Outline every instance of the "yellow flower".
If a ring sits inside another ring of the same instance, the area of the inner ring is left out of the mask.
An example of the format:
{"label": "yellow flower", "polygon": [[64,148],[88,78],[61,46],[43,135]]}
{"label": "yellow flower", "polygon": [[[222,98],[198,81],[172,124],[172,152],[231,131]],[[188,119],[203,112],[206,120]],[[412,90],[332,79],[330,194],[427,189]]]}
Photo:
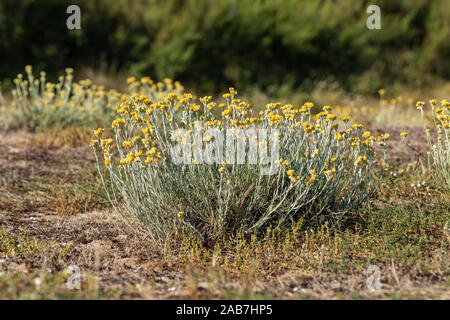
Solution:
{"label": "yellow flower", "polygon": [[180,218],[182,218],[184,215],[185,214],[184,211],[180,211],[177,213],[177,217]]}
{"label": "yellow flower", "polygon": [[326,178],[331,178],[335,175],[336,171],[336,170],[337,169],[333,168],[330,170],[324,170],[324,174],[328,177]]}
{"label": "yellow flower", "polygon": [[354,163],[355,166],[362,165],[366,165],[367,163],[367,157],[365,156],[359,156]]}
{"label": "yellow flower", "polygon": [[336,119],[336,115],[332,114],[330,114],[326,117],[331,120],[332,120]]}
{"label": "yellow flower", "polygon": [[311,181],[312,180],[311,177],[308,176],[306,179],[306,185],[308,185]]}
{"label": "yellow flower", "polygon": [[402,132],[401,131],[400,136],[404,137],[408,136],[408,132]]}
{"label": "yellow flower", "polygon": [[112,123],[112,128],[116,128],[123,127],[125,123],[125,120],[121,118],[117,118],[119,119],[115,119]]}
{"label": "yellow flower", "polygon": [[198,111],[200,109],[200,105],[194,104],[190,106],[190,111]]}
{"label": "yellow flower", "polygon": [[133,146],[133,142],[131,141],[123,141],[122,144],[123,147],[131,147]]}
{"label": "yellow flower", "polygon": [[370,137],[371,133],[370,131],[365,131],[362,135],[362,137],[366,139]]}
{"label": "yellow flower", "polygon": [[104,130],[103,128],[99,128],[96,130],[94,130],[94,135],[97,135],[95,136],[100,137],[104,131]]}
{"label": "yellow flower", "polygon": [[111,149],[112,144],[113,146],[114,140],[110,138],[108,139],[101,139],[101,144],[102,148]]}
{"label": "yellow flower", "polygon": [[120,164],[131,164],[129,163],[133,162],[134,158],[134,154],[135,153],[131,152],[129,153],[128,153],[126,157],[120,160]]}
{"label": "yellow flower", "polygon": [[208,137],[204,137],[203,140],[205,142],[209,142],[214,141],[215,137],[213,136],[206,136]]}
{"label": "yellow flower", "polygon": [[288,170],[287,173],[288,176],[293,176],[295,172],[295,170],[291,169],[292,170]]}

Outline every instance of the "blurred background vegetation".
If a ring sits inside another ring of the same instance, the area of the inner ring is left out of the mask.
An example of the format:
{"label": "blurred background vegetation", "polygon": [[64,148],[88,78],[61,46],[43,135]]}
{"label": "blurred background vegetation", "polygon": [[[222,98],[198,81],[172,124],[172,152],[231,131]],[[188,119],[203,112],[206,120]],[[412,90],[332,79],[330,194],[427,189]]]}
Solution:
{"label": "blurred background vegetation", "polygon": [[[178,80],[196,92],[214,94],[231,85],[243,90],[264,92],[276,98],[294,91],[307,94],[319,85],[335,88],[353,94],[373,95],[382,87],[406,86],[410,88],[433,86],[437,83],[447,83],[450,78],[450,0],[315,0],[40,0],[0,0],[0,77],[6,87],[11,86],[11,80],[27,64],[33,65],[36,71],[45,70],[55,78],[66,67],[73,67],[77,72],[99,74],[112,78],[149,75],[158,80],[168,76]],[[368,30],[366,26],[367,6],[377,4],[381,9],[381,30]],[[81,30],[68,30],[66,26],[68,15],[65,8],[76,3],[81,9]]]}

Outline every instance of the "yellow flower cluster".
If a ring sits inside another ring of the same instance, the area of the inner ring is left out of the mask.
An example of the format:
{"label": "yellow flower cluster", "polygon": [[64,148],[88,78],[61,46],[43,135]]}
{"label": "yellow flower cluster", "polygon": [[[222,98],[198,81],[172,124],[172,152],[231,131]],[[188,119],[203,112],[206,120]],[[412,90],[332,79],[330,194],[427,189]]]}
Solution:
{"label": "yellow flower cluster", "polygon": [[288,169],[287,174],[292,182],[296,182],[299,178],[299,176],[295,174],[295,170],[293,169],[290,170],[289,171]]}
{"label": "yellow flower cluster", "polygon": [[13,81],[16,87],[12,92],[13,100],[10,106],[18,125],[31,128],[56,126],[65,127],[73,125],[86,126],[109,123],[116,113],[116,109],[120,102],[125,100],[129,97],[139,97],[144,95],[149,98],[146,100],[163,101],[172,99],[171,93],[180,94],[185,90],[179,82],[166,79],[162,82],[155,83],[148,77],[144,77],[139,81],[132,77],[127,79],[128,93],[121,93],[116,90],[106,90],[104,86],[95,85],[91,80],[87,79],[74,82],[73,68],[65,68],[65,75],[60,76],[57,83],[48,82],[46,72],[41,72],[37,79],[33,74],[33,68],[29,65],[25,67],[26,75],[20,74]]}

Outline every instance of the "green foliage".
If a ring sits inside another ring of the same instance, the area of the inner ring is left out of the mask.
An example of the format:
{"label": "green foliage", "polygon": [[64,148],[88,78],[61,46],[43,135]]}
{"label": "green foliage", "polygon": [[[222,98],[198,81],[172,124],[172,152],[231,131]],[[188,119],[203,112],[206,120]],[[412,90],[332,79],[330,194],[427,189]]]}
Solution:
{"label": "green foliage", "polygon": [[129,71],[136,76],[152,73],[159,78],[170,77],[179,79],[188,84],[193,83],[202,91],[218,91],[229,85],[245,88],[256,85],[264,89],[270,86],[280,86],[287,81],[308,90],[318,80],[339,81],[344,89],[362,93],[375,93],[382,83],[415,79],[415,83],[427,81],[436,77],[450,78],[450,46],[449,42],[450,26],[446,13],[450,10],[448,0],[427,1],[423,0],[375,1],[381,8],[381,30],[368,30],[366,26],[367,6],[374,3],[364,0],[345,1],[251,0],[147,0],[80,0],[74,2],[81,7],[82,29],[70,31],[65,27],[67,16],[65,9],[75,1],[61,1],[3,0],[0,6],[0,59],[9,63],[0,65],[0,76],[10,76],[28,63],[53,72],[69,64],[76,67],[87,66]]}

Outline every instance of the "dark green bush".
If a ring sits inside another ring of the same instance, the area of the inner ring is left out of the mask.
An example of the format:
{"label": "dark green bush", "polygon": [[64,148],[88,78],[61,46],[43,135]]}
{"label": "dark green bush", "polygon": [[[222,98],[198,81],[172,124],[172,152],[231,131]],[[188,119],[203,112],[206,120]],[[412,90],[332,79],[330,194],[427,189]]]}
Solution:
{"label": "dark green bush", "polygon": [[[307,88],[319,80],[338,81],[345,90],[373,94],[380,86],[396,82],[419,84],[438,77],[450,79],[450,28],[448,16],[450,5],[449,0],[383,0],[377,1],[355,0],[350,1],[268,0],[84,0],[75,1],[49,0],[44,1],[22,0],[1,0],[0,8],[0,78],[11,77],[27,64],[51,71],[68,66],[79,68],[84,66],[130,73],[137,76],[151,74],[158,78],[169,77],[195,84],[200,91],[220,90],[229,85],[244,88],[251,85],[265,88],[289,82],[295,87]],[[69,31],[66,27],[66,7],[75,3],[81,7],[82,30]],[[366,25],[366,7],[371,4],[378,4],[381,8],[382,30],[367,30]]]}

